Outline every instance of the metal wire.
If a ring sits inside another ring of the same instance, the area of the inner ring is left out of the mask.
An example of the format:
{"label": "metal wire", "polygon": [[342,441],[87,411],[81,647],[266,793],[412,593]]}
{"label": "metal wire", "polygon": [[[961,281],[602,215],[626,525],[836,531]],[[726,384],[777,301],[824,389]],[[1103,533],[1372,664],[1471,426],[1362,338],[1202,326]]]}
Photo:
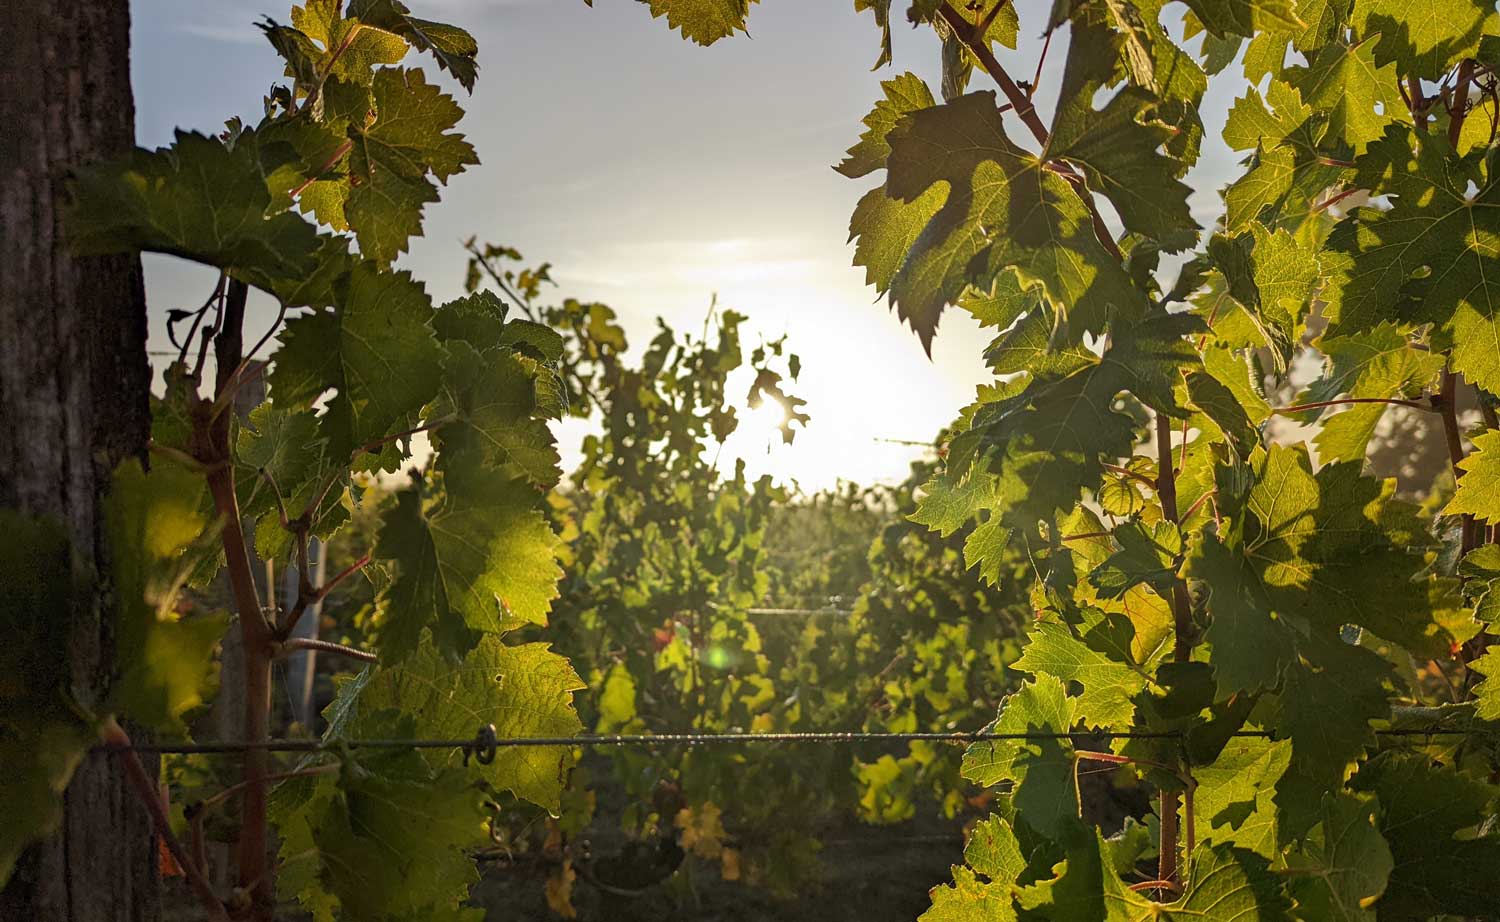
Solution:
{"label": "metal wire", "polygon": [[[960,732],[921,732],[899,733],[859,732],[715,733],[680,733],[637,735],[602,735],[496,738],[492,727],[486,726],[474,737],[463,739],[372,739],[358,740],[270,739],[254,742],[168,743],[144,743],[127,746],[97,745],[96,751],[129,751],[160,754],[230,754],[250,751],[287,752],[309,752],[366,749],[461,749],[467,754],[483,754],[495,749],[559,746],[595,748],[633,746],[652,747],[676,745],[750,745],[780,743],[835,745],[840,744],[935,742],[954,744],[993,741],[1096,739],[1184,739],[1186,734],[1177,731],[1065,732],[1036,733]],[[1500,733],[1494,729],[1429,727],[1374,730],[1376,736],[1399,737],[1468,736]],[[1236,738],[1273,738],[1273,732],[1261,730],[1243,730],[1231,734]]]}

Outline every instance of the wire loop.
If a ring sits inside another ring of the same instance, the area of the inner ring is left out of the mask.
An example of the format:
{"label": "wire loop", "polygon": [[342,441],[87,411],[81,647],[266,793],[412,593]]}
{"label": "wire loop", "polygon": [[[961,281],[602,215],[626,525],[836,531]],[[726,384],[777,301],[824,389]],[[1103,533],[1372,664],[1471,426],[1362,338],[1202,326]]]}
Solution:
{"label": "wire loop", "polygon": [[480,727],[473,741],[464,747],[464,754],[463,763],[467,768],[471,755],[480,765],[488,765],[493,763],[497,755],[498,741],[495,725],[487,724]]}

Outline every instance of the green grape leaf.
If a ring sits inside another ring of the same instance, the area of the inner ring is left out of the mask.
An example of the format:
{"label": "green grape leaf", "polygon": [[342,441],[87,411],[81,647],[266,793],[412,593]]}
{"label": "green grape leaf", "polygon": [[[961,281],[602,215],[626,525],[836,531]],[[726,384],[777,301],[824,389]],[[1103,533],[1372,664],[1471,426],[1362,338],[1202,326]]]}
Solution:
{"label": "green grape leaf", "polygon": [[[866,268],[866,283],[875,286],[882,294],[889,291],[908,254],[944,201],[943,191],[936,186],[910,202],[889,197],[884,187],[877,187],[866,193],[857,204],[850,221],[850,240],[855,243],[854,264]],[[930,341],[940,318],[940,310],[895,300],[897,316]]]}
{"label": "green grape leaf", "polygon": [[[173,146],[152,151],[137,150],[122,158],[79,169],[72,184],[73,205],[67,219],[70,244],[80,253],[93,254],[138,250],[167,253],[226,269],[233,276],[272,293],[288,294],[288,280],[300,280],[317,275],[321,242],[315,227],[293,213],[266,214],[273,204],[263,171],[262,152],[253,131],[245,131],[231,148],[218,140],[195,133],[178,131]],[[296,152],[282,144],[263,156],[283,163]],[[290,304],[314,303],[312,298]]]}
{"label": "green grape leaf", "polygon": [[1409,121],[1409,111],[1397,89],[1398,81],[1396,68],[1390,64],[1380,67],[1375,64],[1372,44],[1368,41],[1346,44],[1342,40],[1324,44],[1306,68],[1289,69],[1283,77],[1299,91],[1307,106],[1328,114],[1326,141],[1338,140],[1361,155],[1369,143],[1381,137],[1387,125],[1396,120]]}
{"label": "green grape leaf", "polygon": [[147,475],[134,460],[121,463],[105,508],[113,555],[112,570],[118,601],[116,634],[122,677],[111,692],[113,703],[137,723],[186,736],[181,716],[204,701],[217,680],[213,651],[229,626],[229,618],[221,613],[184,618],[177,612],[178,595],[204,557],[217,551],[218,531],[215,520],[205,514],[206,481],[201,474],[167,463]]}
{"label": "green grape leaf", "polygon": [[67,668],[68,614],[87,603],[77,576],[71,543],[61,526],[7,508],[0,511],[0,594],[6,601],[0,608],[0,629],[7,640],[0,647],[0,762],[7,770],[6,784],[0,785],[0,858],[0,887],[8,880],[25,846],[55,830],[63,818],[63,795],[75,770],[97,737],[90,727],[68,707],[64,697],[70,679]]}
{"label": "green grape leaf", "polygon": [[[1064,74],[1059,106],[1042,159],[1064,159],[1080,167],[1090,188],[1106,196],[1116,209],[1126,229],[1157,241],[1166,253],[1192,247],[1200,230],[1187,204],[1191,189],[1179,179],[1180,167],[1162,151],[1179,131],[1159,118],[1157,94],[1151,89],[1128,87],[1113,95],[1100,111],[1092,107],[1096,90],[1112,81],[1109,30],[1100,26],[1086,30],[1075,24]],[[1155,67],[1144,63],[1140,69],[1155,78]],[[1137,56],[1150,61],[1149,50]],[[1171,45],[1163,34],[1158,41]]]}
{"label": "green grape leaf", "polygon": [[680,30],[684,38],[705,46],[732,35],[737,31],[744,31],[752,0],[647,0],[653,18],[666,17],[668,28]]}
{"label": "green grape leaf", "polygon": [[1392,320],[1436,323],[1432,338],[1435,347],[1452,349],[1452,366],[1480,388],[1493,392],[1500,388],[1500,294],[1488,281],[1496,275],[1493,257],[1486,240],[1500,228],[1500,181],[1474,157],[1456,159],[1446,153],[1439,138],[1430,138],[1414,151],[1410,128],[1392,125],[1361,161],[1359,184],[1394,196],[1394,205],[1385,211],[1365,207],[1338,225],[1327,241],[1327,249],[1338,256],[1327,288],[1337,307],[1329,336],[1367,329]]}
{"label": "green grape leaf", "polygon": [[441,68],[448,71],[471,94],[477,78],[478,66],[476,59],[478,48],[477,43],[467,31],[452,25],[421,19],[410,15],[410,10],[398,0],[353,0],[346,11],[349,17],[398,35],[418,50],[431,53]]}
{"label": "green grape leaf", "polygon": [[[962,776],[985,788],[1007,780],[1015,783],[1012,798],[1019,817],[1042,834],[1055,837],[1070,823],[1077,821],[1077,804],[1073,786],[1072,744],[1066,737],[978,741],[968,747],[962,760]],[[1002,702],[997,719],[986,728],[986,732],[1023,734],[1027,733],[1066,734],[1074,727],[1075,701],[1067,696],[1062,681],[1047,674],[1024,683]]]}
{"label": "green grape leaf", "polygon": [[1261,31],[1277,32],[1299,31],[1306,25],[1299,19],[1292,0],[1188,0],[1187,4],[1209,33],[1215,36],[1236,35],[1250,37]]}
{"label": "green grape leaf", "polygon": [[857,178],[885,167],[890,150],[886,138],[903,114],[937,105],[930,90],[922,79],[909,72],[880,84],[885,95],[863,120],[866,128],[858,143],[849,149],[845,159],[834,168],[846,177]]}
{"label": "green grape leaf", "polygon": [[958,484],[945,477],[936,477],[926,482],[921,488],[923,495],[918,502],[916,511],[909,516],[910,521],[924,525],[944,538],[961,528],[980,510],[988,506],[994,495],[994,478],[981,472]]}
{"label": "green grape leaf", "polygon": [[1468,514],[1487,523],[1500,523],[1500,431],[1490,430],[1476,436],[1473,440],[1475,451],[1458,464],[1464,474],[1458,479],[1455,494],[1442,511],[1446,515]]}
{"label": "green grape leaf", "polygon": [[[1039,621],[1029,630],[1021,657],[1010,667],[1018,671],[1039,676],[1051,676],[1065,683],[1076,683],[1083,688],[1074,705],[1074,711],[1087,726],[1108,729],[1129,726],[1135,709],[1131,699],[1146,687],[1146,678],[1129,658],[1131,628],[1126,621],[1124,644],[1114,643],[1107,626],[1099,624],[1079,639],[1066,624],[1055,621]],[[1099,612],[1101,621],[1108,617]],[[1112,616],[1119,621],[1125,620],[1120,616]]]}
{"label": "green grape leaf", "polygon": [[1433,765],[1425,755],[1387,753],[1365,764],[1349,783],[1355,791],[1375,793],[1380,805],[1379,828],[1388,845],[1393,864],[1386,890],[1378,905],[1381,917],[1426,919],[1436,915],[1467,916],[1492,914],[1494,907],[1493,882],[1500,873],[1500,836],[1486,829],[1477,835],[1473,830],[1486,824],[1487,806],[1495,798],[1496,788],[1450,767]]}
{"label": "green grape leaf", "polygon": [[1304,849],[1294,853],[1287,863],[1297,873],[1290,881],[1290,890],[1306,918],[1374,922],[1377,913],[1369,908],[1384,892],[1393,864],[1392,854],[1378,828],[1377,807],[1374,797],[1341,793],[1324,795],[1321,827]]}
{"label": "green grape leaf", "polygon": [[371,919],[400,918],[412,913],[428,919],[428,909],[457,907],[480,876],[466,850],[484,841],[485,795],[469,783],[464,769],[454,766],[429,774],[420,758],[409,754],[400,761],[417,761],[394,772],[377,762],[346,765],[337,782],[335,795],[326,798],[308,817],[322,883],[338,899],[343,913],[352,918]]}
{"label": "green grape leaf", "polygon": [[448,355],[443,364],[443,398],[438,402],[437,415],[455,418],[435,431],[431,439],[439,451],[443,468],[448,471],[512,464],[532,482],[544,488],[555,485],[560,476],[560,460],[551,431],[541,417],[533,374],[518,356],[502,346],[482,353],[465,342],[456,340],[447,342]]}
{"label": "green grape leaf", "polygon": [[[1479,719],[1491,721],[1500,720],[1500,646],[1491,646],[1483,655],[1470,663],[1468,669],[1486,678],[1474,686],[1474,693],[1478,703],[1475,714]],[[1494,595],[1496,590],[1492,587],[1486,595]]]}
{"label": "green grape leaf", "polygon": [[1008,882],[983,880],[965,866],[953,866],[953,884],[935,887],[930,891],[931,906],[918,917],[919,922],[1014,922],[1018,918],[1012,896],[1012,887]]}
{"label": "green grape leaf", "polygon": [[[1042,162],[1014,145],[1006,136],[993,92],[980,92],[903,116],[888,135],[886,194],[907,204],[925,199],[935,184],[948,183],[948,194],[890,279],[890,297],[928,348],[944,306],[955,302],[970,285],[986,291],[1000,271],[1014,265],[1026,283],[1042,283],[1057,308],[1066,307],[1070,330],[1097,330],[1110,315],[1140,313],[1145,302],[1123,269],[1096,238],[1087,207],[1066,180],[1043,168]],[[866,215],[854,230],[858,236],[869,222]],[[879,236],[889,241],[889,230]]]}
{"label": "green grape leaf", "polygon": [[[1334,633],[1345,624],[1357,624],[1426,655],[1441,655],[1448,649],[1449,639],[1433,621],[1426,587],[1415,579],[1425,561],[1393,542],[1387,531],[1385,515],[1392,505],[1389,495],[1393,485],[1362,477],[1359,462],[1326,464],[1314,475],[1305,449],[1274,446],[1256,468],[1257,483],[1250,493],[1249,511],[1259,528],[1246,539],[1273,606],[1282,614],[1295,614]],[[1371,594],[1382,600],[1380,605],[1366,604]]]}
{"label": "green grape leaf", "polygon": [[1304,103],[1295,87],[1272,78],[1264,100],[1252,86],[1232,107],[1224,131],[1225,140],[1233,149],[1253,151],[1249,170],[1225,191],[1225,233],[1236,237],[1250,229],[1258,217],[1272,227],[1295,228],[1307,218],[1326,190],[1351,171],[1320,152],[1328,122]]}
{"label": "green grape leaf", "polygon": [[1123,596],[1129,589],[1143,582],[1148,583],[1165,596],[1171,592],[1183,546],[1183,538],[1176,526],[1166,521],[1155,522],[1149,528],[1137,519],[1120,524],[1112,532],[1120,547],[1088,576],[1090,581],[1098,591],[1101,598],[1113,599]]}
{"label": "green grape leaf", "polygon": [[1185,379],[1189,397],[1193,404],[1218,427],[1237,457],[1243,459],[1248,458],[1259,443],[1259,433],[1251,421],[1239,396],[1228,386],[1207,370],[1187,374]]}
{"label": "green grape leaf", "polygon": [[1198,847],[1193,854],[1188,871],[1186,892],[1180,901],[1169,906],[1160,918],[1177,922],[1223,918],[1247,922],[1290,922],[1290,908],[1278,877],[1271,869],[1267,858],[1256,853],[1228,845],[1215,844]]}
{"label": "green grape leaf", "polygon": [[[1419,348],[1395,325],[1386,323],[1366,332],[1321,340],[1318,347],[1328,359],[1328,368],[1323,377],[1298,398],[1299,403],[1327,400],[1345,395],[1356,398],[1400,398],[1421,392],[1443,369],[1443,357],[1428,350]],[[1381,404],[1357,405],[1326,419],[1315,441],[1323,461],[1363,460],[1368,442],[1387,406]]]}
{"label": "green grape leaf", "polygon": [[1285,230],[1267,231],[1257,223],[1251,233],[1231,240],[1221,235],[1211,238],[1209,253],[1225,276],[1231,295],[1250,312],[1267,345],[1277,358],[1279,368],[1284,368],[1302,335],[1320,273],[1317,255]]}
{"label": "green grape leaf", "polygon": [[376,72],[372,88],[376,115],[371,124],[351,128],[352,150],[349,156],[350,183],[344,213],[358,240],[363,255],[385,265],[407,250],[408,238],[421,232],[423,206],[439,198],[431,177],[442,183],[479,159],[463,135],[450,132],[463,113],[455,101],[434,85],[428,84],[420,70],[384,68]]}
{"label": "green grape leaf", "polygon": [[1062,344],[1061,348],[1054,349],[1053,337],[1056,315],[1048,309],[1039,306],[1034,308],[998,337],[985,349],[984,358],[996,375],[1008,375],[1026,372],[1035,378],[1044,380],[1064,378],[1099,362],[1099,356],[1080,342]]}
{"label": "green grape leaf", "polygon": [[396,505],[386,512],[374,556],[396,562],[398,573],[382,594],[386,614],[381,636],[381,652],[388,661],[398,661],[417,652],[425,630],[432,630],[435,648],[448,657],[462,657],[477,641],[477,632],[501,633],[528,623],[545,624],[561,573],[556,562],[559,540],[535,507],[536,493],[525,481],[487,473],[450,481],[447,490],[435,500],[425,500],[419,485],[398,494]]}
{"label": "green grape leaf", "polygon": [[1004,818],[993,815],[973,825],[963,852],[966,863],[977,872],[994,880],[1016,879],[1024,870],[1027,863],[1014,831]]}
{"label": "green grape leaf", "polygon": [[1208,610],[1212,619],[1205,636],[1212,647],[1210,657],[1222,697],[1235,692],[1276,686],[1296,656],[1296,638],[1285,621],[1275,618],[1263,587],[1249,560],[1227,547],[1215,536],[1207,535],[1194,545],[1186,561],[1184,573],[1190,579],[1201,580],[1209,590]]}
{"label": "green grape leaf", "polygon": [[[327,436],[319,431],[318,417],[310,410],[285,411],[273,402],[265,402],[251,411],[248,424],[237,433],[235,456],[240,469],[237,485],[242,517],[255,520],[255,552],[264,559],[277,559],[290,552],[293,542],[291,531],[282,525],[280,517],[283,505],[289,520],[297,517],[316,500],[326,484],[344,479],[350,458],[330,451]],[[327,541],[347,520],[349,514],[341,503],[324,501],[309,518],[309,534]],[[336,497],[342,490],[329,490],[328,495]]]}
{"label": "green grape leaf", "polygon": [[1302,644],[1303,661],[1288,670],[1283,688],[1270,704],[1279,730],[1291,736],[1292,758],[1288,772],[1278,782],[1279,831],[1283,838],[1296,837],[1317,821],[1323,791],[1337,788],[1348,768],[1375,740],[1370,722],[1390,717],[1390,705],[1384,685],[1393,670],[1388,663],[1375,653],[1331,635]]}
{"label": "green grape leaf", "polygon": [[[500,738],[574,736],[583,729],[572,703],[573,693],[586,687],[566,659],[552,652],[547,644],[508,645],[493,635],[486,635],[457,667],[432,645],[425,644],[401,665],[372,667],[341,686],[336,699],[326,714],[334,738],[383,738],[391,734],[392,709],[399,709],[412,734],[426,738],[455,739],[472,737],[481,725],[493,723]],[[572,754],[567,746],[502,748],[492,764],[472,764],[468,772],[494,787],[556,812]],[[436,774],[464,764],[464,756],[457,750],[426,750],[423,756]]]}
{"label": "green grape leaf", "polygon": [[304,6],[291,8],[292,25],[322,47],[317,64],[318,73],[327,77],[336,77],[353,84],[368,86],[372,80],[371,71],[378,66],[398,63],[407,53],[408,47],[405,40],[373,22],[366,23],[341,13],[341,0],[307,0]]}
{"label": "green grape leaf", "polygon": [[1286,740],[1273,741],[1261,738],[1242,737],[1231,739],[1211,765],[1193,767],[1195,811],[1199,840],[1238,846],[1269,857],[1275,854],[1279,842],[1276,829],[1276,813],[1273,801],[1275,787],[1287,769],[1291,758],[1291,743]]}
{"label": "green grape leaf", "polygon": [[320,311],[289,319],[269,377],[272,399],[288,409],[309,406],[329,390],[338,391],[328,410],[344,427],[344,446],[352,449],[378,441],[394,431],[409,428],[414,417],[438,391],[443,353],[430,324],[433,310],[423,286],[405,272],[387,273],[364,261],[352,270],[338,312]]}
{"label": "green grape leaf", "polygon": [[1399,0],[1359,0],[1354,6],[1351,23],[1362,38],[1380,37],[1374,50],[1376,63],[1396,62],[1404,75],[1437,79],[1462,57],[1475,55],[1482,36],[1495,33],[1500,27],[1500,19],[1493,6],[1474,0],[1438,0],[1417,4],[1404,3]]}

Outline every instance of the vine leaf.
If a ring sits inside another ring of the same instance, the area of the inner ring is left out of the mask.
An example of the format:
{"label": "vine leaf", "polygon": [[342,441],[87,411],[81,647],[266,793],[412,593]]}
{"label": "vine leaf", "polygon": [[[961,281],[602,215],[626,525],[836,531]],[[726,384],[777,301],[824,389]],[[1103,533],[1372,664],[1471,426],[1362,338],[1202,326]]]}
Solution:
{"label": "vine leaf", "polygon": [[1500,523],[1500,431],[1492,430],[1480,434],[1473,439],[1475,451],[1458,464],[1464,475],[1458,479],[1455,494],[1443,510],[1444,515],[1471,515],[1487,523]]}
{"label": "vine leaf", "polygon": [[[1088,209],[1067,181],[1044,168],[1041,160],[1015,146],[1006,136],[993,92],[979,92],[903,116],[888,135],[886,195],[908,205],[920,201],[926,209],[937,203],[927,197],[936,183],[948,184],[946,199],[912,242],[904,260],[891,260],[897,267],[888,284],[891,299],[928,349],[942,311],[971,285],[985,291],[1002,270],[1014,266],[1027,284],[1042,283],[1058,310],[1066,309],[1070,331],[1097,330],[1113,313],[1138,314],[1144,310],[1144,300],[1123,269],[1096,239]],[[856,239],[873,232],[884,244],[873,249],[889,253],[891,232],[872,225],[886,213],[857,213],[851,229]],[[902,213],[904,230],[913,223],[910,213]],[[856,260],[870,267],[856,248]]]}
{"label": "vine leaf", "polygon": [[1187,0],[1187,4],[1211,35],[1217,36],[1234,35],[1250,37],[1261,31],[1281,32],[1302,29],[1304,25],[1294,8],[1293,0]]}
{"label": "vine leaf", "polygon": [[[647,0],[652,18],[666,17],[669,28],[680,30],[684,38],[705,46],[744,30],[751,3],[759,0]],[[594,0],[584,0],[591,7]]]}
{"label": "vine leaf", "polygon": [[1074,635],[1067,625],[1053,620],[1039,621],[1029,631],[1022,655],[1010,668],[1017,671],[1040,676],[1051,676],[1065,683],[1077,683],[1083,689],[1074,704],[1074,711],[1087,726],[1108,729],[1129,726],[1134,712],[1132,698],[1145,688],[1146,679],[1130,661],[1129,650],[1134,628],[1121,616],[1094,611],[1089,614],[1092,625],[1087,626],[1081,638]]}
{"label": "vine leaf", "polygon": [[[1071,742],[1066,737],[982,741],[971,744],[964,754],[961,771],[964,777],[986,788],[1006,780],[1014,783],[1013,800],[1018,816],[1044,835],[1056,838],[1068,824],[1077,822],[1077,804],[1073,786],[1073,758]],[[1025,683],[1002,702],[997,719],[986,728],[986,732],[1024,734],[1067,734],[1075,725],[1075,699],[1067,697],[1063,681],[1045,673]]]}
{"label": "vine leaf", "polygon": [[[401,730],[420,738],[470,739],[482,724],[493,724],[500,738],[575,736],[583,729],[573,706],[573,693],[586,687],[564,657],[552,652],[548,644],[509,645],[489,634],[456,666],[431,644],[424,644],[402,664],[371,667],[341,686],[326,715],[333,738],[383,738],[391,735],[395,708],[402,712]],[[470,764],[468,775],[554,812],[558,810],[566,771],[573,759],[568,746],[540,746],[503,749],[491,765]],[[464,764],[463,755],[457,751],[427,750],[424,759],[435,774]]]}
{"label": "vine leaf", "polygon": [[1396,120],[1408,121],[1408,109],[1396,88],[1398,84],[1396,68],[1392,65],[1376,66],[1373,55],[1373,47],[1369,41],[1347,44],[1342,41],[1333,41],[1324,45],[1305,68],[1289,69],[1282,76],[1298,89],[1306,105],[1325,113],[1328,120],[1324,142],[1339,142],[1361,155],[1369,144],[1382,136],[1387,125]]}
{"label": "vine leaf", "polygon": [[887,136],[904,114],[937,105],[924,80],[909,72],[881,83],[885,98],[879,101],[863,121],[866,127],[859,140],[848,152],[844,160],[834,168],[848,178],[858,178],[885,167],[890,151]]}
{"label": "vine leaf", "polygon": [[1486,160],[1451,157],[1440,137],[1429,137],[1414,151],[1412,130],[1404,126],[1392,125],[1361,161],[1358,180],[1365,187],[1378,187],[1395,199],[1389,210],[1361,209],[1338,225],[1328,239],[1327,249],[1340,256],[1328,287],[1338,305],[1332,335],[1373,328],[1386,321],[1433,322],[1432,344],[1439,349],[1452,348],[1452,367],[1484,391],[1500,391],[1500,292],[1495,285],[1497,265],[1485,239],[1500,231],[1500,185]]}
{"label": "vine leaf", "polygon": [[420,233],[423,207],[439,197],[432,179],[445,183],[451,176],[479,162],[472,147],[461,135],[450,131],[463,114],[456,102],[434,85],[427,83],[420,69],[383,68],[375,73],[372,90],[376,114],[372,123],[351,127],[353,147],[349,157],[349,186],[344,210],[349,226],[353,228],[364,256],[386,265],[406,250],[409,237]]}
{"label": "vine leaf", "polygon": [[[310,410],[284,410],[274,402],[265,402],[251,411],[247,425],[237,432],[235,456],[240,469],[237,485],[242,516],[256,520],[255,549],[263,559],[280,559],[292,549],[293,536],[281,523],[277,497],[279,491],[288,516],[294,518],[315,501],[324,484],[344,479],[341,469],[347,470],[348,456],[330,451],[327,435],[320,431],[318,417]],[[309,519],[309,534],[327,540],[347,521],[348,511],[341,502],[324,502]]]}
{"label": "vine leaf", "polygon": [[454,421],[441,427],[431,438],[441,454],[443,467],[449,471],[513,464],[525,477],[540,487],[551,487],[558,481],[560,460],[551,431],[541,417],[534,372],[523,364],[523,358],[502,346],[481,352],[463,340],[447,342],[448,355],[443,364],[443,394],[434,415],[454,417]]}
{"label": "vine leaf", "polygon": [[228,628],[229,618],[221,613],[183,618],[177,610],[177,597],[204,557],[218,550],[216,521],[205,514],[206,481],[201,475],[174,465],[162,465],[148,476],[135,461],[125,461],[117,471],[105,511],[113,554],[112,573],[118,598],[117,643],[122,675],[112,693],[112,703],[138,723],[186,736],[181,715],[204,701],[217,677],[214,650]]}
{"label": "vine leaf", "polygon": [[1386,753],[1364,765],[1349,784],[1356,791],[1374,793],[1380,805],[1379,829],[1388,844],[1393,863],[1386,890],[1379,903],[1381,915],[1389,913],[1392,918],[1427,918],[1437,915],[1484,915],[1493,911],[1493,882],[1500,873],[1500,837],[1489,831],[1474,835],[1473,830],[1484,822],[1487,805],[1496,796],[1494,787],[1445,766],[1435,766],[1425,755]]}
{"label": "vine leaf", "polygon": [[[296,158],[290,145],[275,145],[263,152],[253,131],[244,131],[231,148],[213,137],[178,130],[173,145],[153,151],[136,150],[122,158],[80,169],[72,184],[73,205],[67,220],[69,241],[79,253],[93,254],[140,250],[166,253],[225,268],[231,275],[266,291],[286,293],[297,280],[317,275],[320,241],[317,228],[293,213],[266,214],[272,202],[263,172]],[[307,297],[293,304],[317,303],[322,299]]]}
{"label": "vine leaf", "polygon": [[1242,737],[1231,739],[1210,765],[1194,766],[1195,794],[1195,816],[1198,823],[1200,840],[1239,846],[1269,857],[1275,855],[1279,843],[1273,799],[1276,785],[1287,769],[1291,759],[1291,743],[1286,740],[1272,741],[1264,738]]}
{"label": "vine leaf", "polygon": [[[1417,347],[1394,323],[1384,323],[1369,331],[1321,340],[1318,348],[1327,358],[1328,368],[1323,377],[1296,399],[1299,404],[1343,397],[1386,399],[1405,397],[1421,392],[1441,372],[1444,361],[1441,355]],[[1388,407],[1382,403],[1352,406],[1323,420],[1321,429],[1314,439],[1322,461],[1355,461],[1364,459],[1369,441]]]}
{"label": "vine leaf", "polygon": [[1306,917],[1373,922],[1377,914],[1370,908],[1384,892],[1393,866],[1392,854],[1378,828],[1376,800],[1368,795],[1362,796],[1341,793],[1324,795],[1321,826],[1301,852],[1294,852],[1287,864],[1297,872],[1289,889]]}
{"label": "vine leaf", "polygon": [[[1469,664],[1469,669],[1486,678],[1474,686],[1474,692],[1478,702],[1476,716],[1482,720],[1495,721],[1500,719],[1500,647],[1492,646],[1483,655]],[[1489,595],[1494,595],[1496,591],[1493,587],[1487,591]]]}
{"label": "vine leaf", "polygon": [[544,624],[561,574],[556,562],[558,539],[535,507],[535,492],[525,481],[490,472],[451,480],[441,497],[427,502],[420,484],[398,493],[396,505],[385,514],[375,551],[377,558],[395,561],[399,572],[381,595],[386,619],[381,637],[381,655],[395,662],[418,652],[425,630],[431,630],[435,649],[452,659],[464,656],[478,641],[478,633],[501,633],[528,623]]}
{"label": "vine leaf", "polygon": [[472,35],[459,27],[414,17],[406,6],[398,0],[353,0],[348,9],[348,16],[369,25],[383,29],[400,36],[418,50],[431,53],[441,68],[447,70],[471,94],[477,79],[478,67],[476,60],[478,46]]}
{"label": "vine leaf", "polygon": [[388,273],[367,262],[360,262],[349,275],[337,312],[321,311],[289,319],[270,374],[271,398],[288,409],[308,406],[331,390],[338,392],[330,402],[323,425],[342,435],[342,446],[350,451],[411,426],[413,418],[438,391],[443,353],[430,324],[433,309],[422,285],[405,272]]}
{"label": "vine leaf", "polygon": [[1474,0],[1433,0],[1429,3],[1410,4],[1397,0],[1361,0],[1354,5],[1351,23],[1362,37],[1380,36],[1375,48],[1375,61],[1380,64],[1396,62],[1405,75],[1435,79],[1448,70],[1462,58],[1475,55],[1483,35],[1496,33],[1500,20],[1493,6]]}
{"label": "vine leaf", "polygon": [[1193,548],[1187,559],[1184,572],[1187,577],[1201,581],[1210,588],[1209,609],[1212,619],[1204,637],[1212,646],[1211,657],[1221,698],[1235,692],[1275,686],[1296,656],[1296,640],[1285,622],[1274,618],[1263,586],[1247,559],[1227,548],[1215,535],[1205,535]]}

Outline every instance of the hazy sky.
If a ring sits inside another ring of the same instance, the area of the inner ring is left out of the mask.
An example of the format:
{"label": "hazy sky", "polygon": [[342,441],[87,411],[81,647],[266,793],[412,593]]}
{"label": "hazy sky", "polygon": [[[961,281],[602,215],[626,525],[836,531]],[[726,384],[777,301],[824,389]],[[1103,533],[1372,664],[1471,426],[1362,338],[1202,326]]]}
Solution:
{"label": "hazy sky", "polygon": [[[880,94],[879,81],[912,69],[937,86],[937,47],[931,33],[896,27],[894,66],[871,73],[879,38],[868,14],[854,14],[850,0],[765,0],[751,12],[750,33],[704,48],[685,42],[633,0],[491,0],[406,0],[415,13],[468,27],[479,41],[482,73],[461,125],[483,163],[454,179],[426,214],[425,235],[398,264],[424,281],[438,302],[459,294],[466,257],[459,243],[470,235],[518,247],[529,259],[552,261],[559,294],[606,302],[619,311],[634,343],[644,345],[657,315],[695,333],[715,292],[721,305],[750,314],[751,339],[785,334],[804,361],[801,380],[789,390],[807,399],[813,423],[791,446],[765,454],[766,432],[747,434],[739,446],[753,472],[766,470],[813,490],[846,478],[862,482],[899,480],[920,449],[882,443],[879,438],[927,440],[972,398],[974,385],[988,378],[979,355],[988,338],[954,311],[945,316],[931,360],[852,266],[846,226],[855,201],[873,182],[847,180],[831,169],[861,132],[860,120]],[[174,126],[215,131],[230,114],[258,117],[263,91],[281,76],[278,60],[253,23],[264,14],[287,22],[287,7],[231,0],[135,0],[132,56],[139,144],[168,144]],[[1190,176],[1200,223],[1212,218],[1219,188],[1236,168],[1217,135],[1236,87],[1217,78],[1205,107],[1205,156]],[[212,275],[170,258],[147,259],[154,348],[165,348],[165,309],[198,305],[212,285]],[[1016,0],[1022,14],[1022,48],[1004,57],[1016,76],[1029,77],[1036,59],[1039,18],[1053,0]],[[1055,41],[1041,85],[1054,85],[1067,47]],[[412,57],[405,63],[435,70],[429,59]],[[263,304],[251,327],[270,320]],[[977,73],[970,88],[992,88]]]}

